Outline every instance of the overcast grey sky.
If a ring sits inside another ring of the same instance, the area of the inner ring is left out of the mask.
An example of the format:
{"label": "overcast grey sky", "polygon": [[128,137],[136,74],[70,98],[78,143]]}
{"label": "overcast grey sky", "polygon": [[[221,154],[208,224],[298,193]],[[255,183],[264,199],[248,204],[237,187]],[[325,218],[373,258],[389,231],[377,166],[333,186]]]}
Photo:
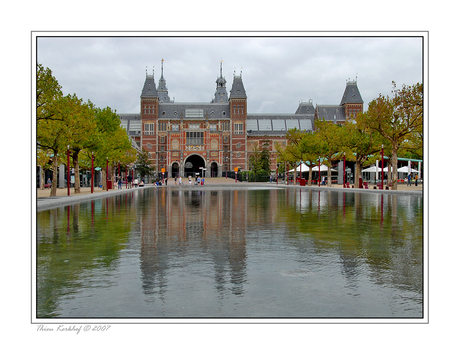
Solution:
{"label": "overcast grey sky", "polygon": [[382,94],[389,95],[391,91],[391,82],[395,80],[399,87],[403,84],[412,85],[423,80],[422,37],[408,37],[404,32],[390,37],[381,37],[378,32],[368,37],[343,34],[339,37],[322,36],[312,37],[294,37],[282,32],[278,37],[246,37],[252,35],[242,32],[239,37],[224,37],[225,33],[215,37],[197,37],[98,37],[98,33],[85,37],[73,37],[67,33],[60,37],[42,37],[37,33],[37,62],[51,69],[62,87],[64,94],[73,93],[85,100],[90,100],[100,107],[108,106],[120,113],[138,113],[141,93],[147,70],[149,75],[154,71],[156,85],[161,75],[161,60],[164,59],[164,73],[170,97],[177,102],[210,102],[214,94],[221,61],[223,61],[223,75],[227,81],[227,92],[231,89],[234,71],[238,75],[242,72],[244,85],[248,95],[248,113],[294,113],[300,101],[312,100],[314,104],[339,104],[348,79],[358,80],[358,86],[365,104]]}

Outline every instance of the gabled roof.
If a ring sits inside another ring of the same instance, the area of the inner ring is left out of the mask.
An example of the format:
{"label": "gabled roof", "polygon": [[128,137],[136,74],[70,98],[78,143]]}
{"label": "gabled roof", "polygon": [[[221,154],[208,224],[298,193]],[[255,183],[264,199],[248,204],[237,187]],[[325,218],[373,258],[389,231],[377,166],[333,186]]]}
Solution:
{"label": "gabled roof", "polygon": [[343,106],[337,105],[317,105],[316,108],[317,114],[317,118],[321,120],[324,119],[327,121],[337,122],[338,121],[344,121],[346,120],[345,113]]}
{"label": "gabled roof", "polygon": [[146,77],[143,89],[141,95],[141,97],[158,97],[158,93],[156,87],[154,79],[154,75],[146,75]]}
{"label": "gabled roof", "polygon": [[348,81],[346,87],[345,91],[342,98],[340,105],[357,103],[358,104],[362,104],[364,103],[361,96],[357,85],[357,81]]}
{"label": "gabled roof", "polygon": [[242,76],[234,76],[234,78],[232,88],[230,91],[230,99],[241,98],[242,98],[246,99],[247,97],[242,80]]}

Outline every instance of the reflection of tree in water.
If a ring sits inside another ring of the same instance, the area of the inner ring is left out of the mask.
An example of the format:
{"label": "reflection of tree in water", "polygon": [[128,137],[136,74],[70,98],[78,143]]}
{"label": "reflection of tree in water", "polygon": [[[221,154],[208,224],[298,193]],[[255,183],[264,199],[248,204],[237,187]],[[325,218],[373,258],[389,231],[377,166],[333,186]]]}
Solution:
{"label": "reflection of tree in water", "polygon": [[120,251],[124,248],[131,230],[131,223],[130,219],[133,213],[132,206],[126,204],[128,196],[117,196],[117,198],[96,200],[91,202],[58,208],[37,213],[37,317],[58,317],[62,316],[59,306],[64,297],[71,297],[86,286],[86,279],[91,277],[94,271],[112,273],[114,266],[114,262],[120,258]]}
{"label": "reflection of tree in water", "polygon": [[[408,291],[421,295],[423,288],[423,199],[419,196],[370,194],[360,193],[344,193],[329,191],[323,193],[320,198],[318,191],[310,191],[295,194],[290,193],[286,198],[286,208],[290,212],[279,214],[279,218],[289,226],[289,237],[296,239],[309,237],[317,249],[336,249],[340,258],[340,267],[349,287],[355,290],[364,273],[376,285],[391,285],[403,292]],[[305,251],[300,252],[304,243],[299,243],[299,251],[303,256]]]}

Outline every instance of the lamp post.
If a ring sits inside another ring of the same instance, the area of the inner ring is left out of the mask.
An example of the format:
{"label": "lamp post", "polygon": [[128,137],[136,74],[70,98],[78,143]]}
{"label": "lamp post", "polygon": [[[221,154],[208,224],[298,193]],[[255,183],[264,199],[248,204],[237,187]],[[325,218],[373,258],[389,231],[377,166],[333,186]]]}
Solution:
{"label": "lamp post", "polygon": [[95,181],[94,176],[94,152],[92,152],[91,161],[91,193],[95,192],[94,191],[94,185]]}
{"label": "lamp post", "polygon": [[384,166],[384,146],[382,143],[381,156],[381,169],[382,177],[381,184],[381,188],[383,191],[383,187],[384,183],[383,184],[384,176],[384,170],[383,172]]}
{"label": "lamp post", "polygon": [[67,188],[68,196],[70,196],[70,155],[69,144],[67,147]]}
{"label": "lamp post", "polygon": [[343,167],[343,186],[345,189],[346,185],[346,158],[345,153],[344,152]]}

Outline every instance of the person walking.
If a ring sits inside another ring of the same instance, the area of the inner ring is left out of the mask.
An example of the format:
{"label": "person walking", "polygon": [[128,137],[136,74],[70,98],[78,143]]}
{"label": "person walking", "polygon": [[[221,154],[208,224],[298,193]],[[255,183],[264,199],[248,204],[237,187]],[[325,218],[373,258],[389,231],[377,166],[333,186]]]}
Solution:
{"label": "person walking", "polygon": [[182,179],[180,175],[179,177],[179,186],[183,185],[182,184]]}
{"label": "person walking", "polygon": [[132,177],[130,173],[127,178],[128,184],[128,189],[131,189],[132,187]]}
{"label": "person walking", "polygon": [[177,176],[175,176],[174,181],[175,181],[175,185],[177,185]]}
{"label": "person walking", "polygon": [[411,181],[412,175],[413,174],[409,173],[407,179],[408,181],[408,185],[406,186],[411,186]]}
{"label": "person walking", "polygon": [[118,176],[118,189],[122,189],[122,180],[121,176]]}
{"label": "person walking", "polygon": [[415,186],[418,186],[418,174],[416,174],[415,177]]}

